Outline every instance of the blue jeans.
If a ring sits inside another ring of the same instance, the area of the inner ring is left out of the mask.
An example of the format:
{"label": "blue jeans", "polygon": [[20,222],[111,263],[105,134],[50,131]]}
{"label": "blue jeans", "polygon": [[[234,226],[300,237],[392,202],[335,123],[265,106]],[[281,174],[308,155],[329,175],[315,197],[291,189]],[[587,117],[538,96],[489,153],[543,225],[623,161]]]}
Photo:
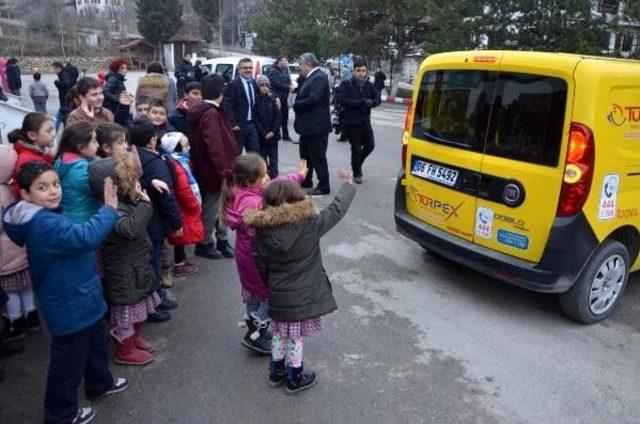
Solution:
{"label": "blue jeans", "polygon": [[59,109],[56,115],[55,129],[57,133],[59,130],[60,126],[62,126],[63,122],[63,115],[61,110]]}
{"label": "blue jeans", "polygon": [[107,337],[101,318],[89,328],[64,336],[52,336],[51,343],[50,361],[45,399],[45,423],[71,423],[76,415],[78,407],[77,391],[84,377],[84,388],[87,398],[94,398],[101,395],[113,387],[114,380],[108,368]]}
{"label": "blue jeans", "polygon": [[252,152],[259,153],[260,149],[260,139],[259,134],[254,122],[248,122],[243,130],[238,133],[236,141],[238,149],[239,154],[242,154],[243,148],[245,149],[247,153]]}

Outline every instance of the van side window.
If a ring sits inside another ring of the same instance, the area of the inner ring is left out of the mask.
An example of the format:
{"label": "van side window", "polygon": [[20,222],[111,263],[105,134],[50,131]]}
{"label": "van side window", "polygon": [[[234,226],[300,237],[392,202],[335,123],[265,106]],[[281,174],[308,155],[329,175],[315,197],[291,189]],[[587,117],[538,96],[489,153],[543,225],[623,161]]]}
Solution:
{"label": "van side window", "polygon": [[451,144],[462,148],[483,152],[489,117],[497,76],[496,72],[468,70],[446,70],[426,73],[422,80],[416,107],[413,136],[419,138],[438,143]]}
{"label": "van side window", "polygon": [[567,83],[559,78],[517,73],[501,73],[491,116],[490,128],[486,143],[485,154],[550,166],[557,166],[563,131],[567,93]]}
{"label": "van side window", "polygon": [[229,64],[218,64],[216,67],[216,74],[222,77],[225,81],[225,82],[229,82],[232,80],[233,76],[233,65]]}

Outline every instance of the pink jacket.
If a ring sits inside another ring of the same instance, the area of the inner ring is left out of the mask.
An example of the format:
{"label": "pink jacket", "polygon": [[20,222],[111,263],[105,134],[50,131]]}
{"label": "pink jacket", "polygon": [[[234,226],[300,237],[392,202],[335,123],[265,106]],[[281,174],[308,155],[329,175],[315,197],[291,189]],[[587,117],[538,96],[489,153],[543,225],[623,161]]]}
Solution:
{"label": "pink jacket", "polygon": [[[14,244],[8,237],[4,231],[2,221],[0,218],[0,276],[7,276],[23,270],[28,267],[27,257],[25,248],[21,248]],[[8,206],[16,201],[12,187],[8,184],[12,181],[12,176],[15,164],[17,160],[17,155],[14,149],[7,145],[0,145],[0,217]]]}
{"label": "pink jacket", "polygon": [[[262,195],[264,188],[257,187],[253,188],[239,187],[234,187],[232,190],[233,198],[226,210],[226,216],[229,227],[236,232],[235,250],[237,267],[240,281],[244,289],[251,294],[256,297],[264,299],[268,298],[268,290],[253,259],[254,250],[255,228],[244,226],[244,217],[247,212],[251,210],[260,210],[262,207]],[[291,173],[278,178],[291,180],[301,184],[302,176],[298,173]]]}

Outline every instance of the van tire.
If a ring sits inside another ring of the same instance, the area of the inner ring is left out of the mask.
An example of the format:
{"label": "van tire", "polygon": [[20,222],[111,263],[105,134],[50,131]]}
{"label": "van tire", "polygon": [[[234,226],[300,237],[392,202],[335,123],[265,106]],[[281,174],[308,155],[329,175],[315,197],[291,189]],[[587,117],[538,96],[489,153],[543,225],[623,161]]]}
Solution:
{"label": "van tire", "polygon": [[[623,294],[628,282],[630,263],[629,253],[625,246],[621,243],[617,241],[609,239],[599,245],[574,284],[567,292],[560,294],[559,299],[561,308],[564,313],[571,318],[584,324],[592,324],[600,321],[604,319],[615,309]],[[621,258],[624,268],[624,272],[617,296],[606,310],[601,313],[595,313],[591,310],[590,303],[590,298],[592,290],[592,286],[601,269],[605,264],[618,263]]]}

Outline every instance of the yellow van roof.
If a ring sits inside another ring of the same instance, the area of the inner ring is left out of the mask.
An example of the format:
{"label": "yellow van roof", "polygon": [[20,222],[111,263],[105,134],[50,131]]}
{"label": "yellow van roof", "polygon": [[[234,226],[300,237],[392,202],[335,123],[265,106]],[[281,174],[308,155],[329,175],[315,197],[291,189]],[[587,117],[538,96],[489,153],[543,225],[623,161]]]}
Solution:
{"label": "yellow van roof", "polygon": [[530,62],[544,63],[547,68],[552,67],[566,71],[572,72],[578,62],[585,60],[594,61],[596,65],[599,61],[600,67],[594,66],[594,70],[600,68],[602,73],[611,70],[610,66],[602,67],[602,62],[619,65],[623,68],[630,66],[636,67],[640,74],[640,61],[608,57],[595,56],[564,53],[506,50],[473,50],[471,51],[458,51],[434,54],[426,58],[421,65],[421,69],[426,66],[432,67],[437,66],[445,66],[449,67],[455,64],[459,64],[464,68],[468,68],[474,65],[481,68],[483,62],[497,61],[502,59],[502,64],[508,66],[515,63]]}

